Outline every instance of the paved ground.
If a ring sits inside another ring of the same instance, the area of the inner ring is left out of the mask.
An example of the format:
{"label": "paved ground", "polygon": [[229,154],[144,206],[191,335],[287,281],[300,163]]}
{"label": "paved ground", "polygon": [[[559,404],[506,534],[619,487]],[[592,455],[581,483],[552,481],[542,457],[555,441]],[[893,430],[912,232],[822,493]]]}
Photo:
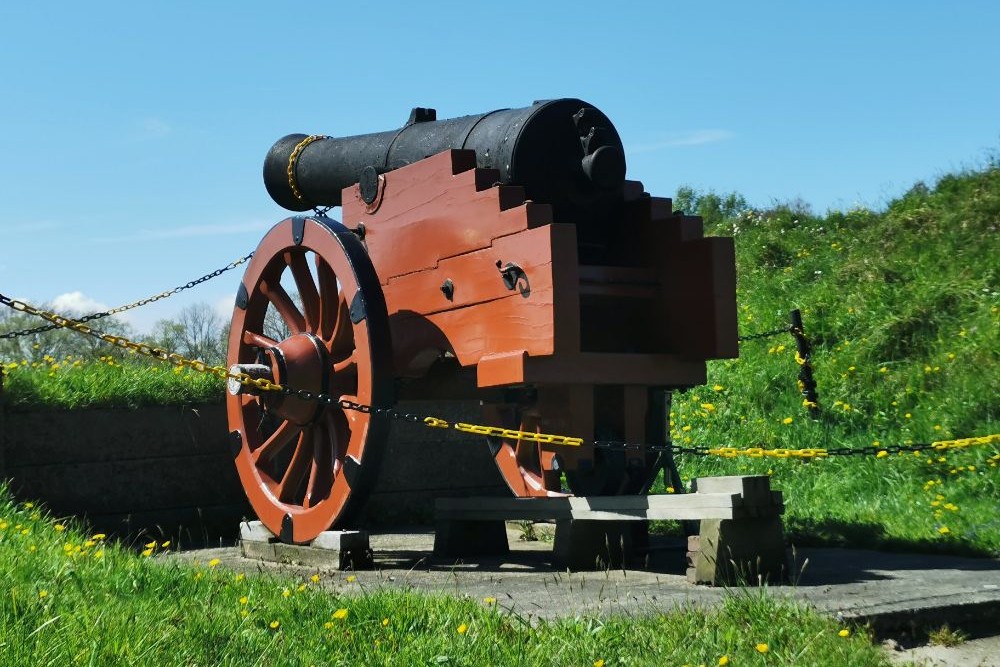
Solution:
{"label": "paved ground", "polygon": [[[871,623],[880,636],[892,638],[903,648],[893,651],[895,657],[927,662],[927,666],[961,665],[1000,666],[1000,561],[994,560],[853,550],[809,548],[791,554],[792,584],[768,586],[771,594],[807,601],[819,610],[846,621]],[[583,614],[622,614],[647,613],[689,604],[711,605],[725,593],[722,589],[690,585],[685,578],[685,544],[677,538],[654,542],[653,569],[569,573],[553,569],[546,561],[551,543],[518,541],[519,531],[508,530],[511,553],[505,557],[456,562],[432,556],[433,532],[407,529],[370,536],[375,556],[375,570],[357,572],[350,584],[343,575],[329,578],[331,588],[342,590],[360,587],[393,587],[481,598],[496,597],[500,606],[524,615],[547,617]],[[250,571],[282,569],[304,575],[320,569],[315,565],[278,565],[243,558],[238,547],[184,551],[178,557],[203,561],[218,557],[229,567]],[[924,628],[947,624],[968,629],[977,638],[955,649],[928,647],[904,650],[925,640]]]}

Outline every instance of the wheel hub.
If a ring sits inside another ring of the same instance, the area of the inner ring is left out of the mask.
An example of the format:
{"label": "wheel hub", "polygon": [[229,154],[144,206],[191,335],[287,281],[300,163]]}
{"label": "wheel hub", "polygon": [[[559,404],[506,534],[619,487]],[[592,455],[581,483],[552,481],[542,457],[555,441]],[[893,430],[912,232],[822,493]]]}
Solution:
{"label": "wheel hub", "polygon": [[[328,356],[322,341],[310,332],[291,336],[272,347],[263,349],[264,363],[270,367],[272,376],[278,384],[292,389],[326,393],[329,389]],[[321,413],[323,406],[320,402],[275,392],[265,392],[262,397],[265,408],[275,416],[301,426],[313,422]]]}

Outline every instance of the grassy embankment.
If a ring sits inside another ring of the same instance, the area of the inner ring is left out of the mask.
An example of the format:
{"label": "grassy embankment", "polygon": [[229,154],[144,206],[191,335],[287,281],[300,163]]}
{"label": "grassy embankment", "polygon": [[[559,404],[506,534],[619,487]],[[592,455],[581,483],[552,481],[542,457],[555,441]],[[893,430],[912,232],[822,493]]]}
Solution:
{"label": "grassy embankment", "polygon": [[[736,237],[739,323],[742,334],[781,327],[794,307],[802,310],[806,331],[814,341],[813,363],[819,390],[820,418],[811,420],[796,385],[795,345],[791,334],[743,343],[740,359],[710,363],[708,385],[674,396],[673,439],[685,445],[785,448],[822,447],[882,447],[998,433],[1000,373],[1000,288],[996,259],[1000,254],[1000,167],[945,177],[932,190],[919,185],[879,213],[861,209],[819,217],[783,208],[764,213],[752,211],[712,222],[710,233]],[[1000,555],[998,443],[961,450],[809,460],[681,458],[681,475],[772,473],[774,486],[784,491],[788,508],[787,523],[795,543],[839,543]]]}
{"label": "grassy embankment", "polygon": [[300,581],[263,575],[244,576],[215,567],[215,561],[192,566],[159,562],[154,553],[165,550],[162,544],[149,543],[145,557],[84,532],[73,522],[58,523],[33,506],[15,506],[0,486],[0,570],[6,574],[0,598],[0,665],[150,665],[416,665],[420,664],[497,665],[830,665],[887,665],[884,657],[861,630],[846,628],[801,606],[772,599],[764,590],[732,592],[715,612],[689,609],[631,617],[575,618],[545,621],[503,608],[505,600],[473,600],[380,589],[364,589],[347,573],[315,575]]}

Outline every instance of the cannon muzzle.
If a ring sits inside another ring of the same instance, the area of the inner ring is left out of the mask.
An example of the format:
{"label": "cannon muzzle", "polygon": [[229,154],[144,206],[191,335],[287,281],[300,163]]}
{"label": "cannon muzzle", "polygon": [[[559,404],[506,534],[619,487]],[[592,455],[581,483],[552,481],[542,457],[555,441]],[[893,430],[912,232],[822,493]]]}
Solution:
{"label": "cannon muzzle", "polygon": [[364,198],[366,180],[449,149],[470,149],[476,152],[478,167],[498,170],[500,183],[523,186],[529,199],[552,205],[554,220],[588,225],[606,216],[622,197],[626,166],[622,142],[611,121],[598,109],[576,98],[539,101],[528,107],[502,110],[438,121],[434,109],[414,108],[407,123],[398,130],[341,138],[313,137],[294,133],[275,142],[264,162],[264,179],[267,190],[276,203],[290,210],[303,211],[317,206],[340,206],[342,189],[361,182]]}

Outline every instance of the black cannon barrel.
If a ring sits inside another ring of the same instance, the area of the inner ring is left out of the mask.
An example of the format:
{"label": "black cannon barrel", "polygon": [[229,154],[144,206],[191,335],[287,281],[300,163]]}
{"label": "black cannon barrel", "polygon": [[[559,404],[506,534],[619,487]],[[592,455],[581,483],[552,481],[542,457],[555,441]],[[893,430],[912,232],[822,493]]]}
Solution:
{"label": "black cannon barrel", "polygon": [[300,212],[314,207],[341,205],[341,189],[360,182],[365,196],[365,180],[449,149],[472,149],[477,153],[477,166],[499,170],[499,183],[524,186],[528,199],[553,205],[555,220],[592,226],[621,200],[626,166],[621,140],[611,121],[600,110],[578,99],[567,98],[537,102],[528,107],[502,110],[438,121],[434,109],[414,108],[407,123],[401,129],[350,137],[317,139],[303,145],[306,135],[293,133],[275,142],[264,162],[264,181],[270,196],[282,207]]}

